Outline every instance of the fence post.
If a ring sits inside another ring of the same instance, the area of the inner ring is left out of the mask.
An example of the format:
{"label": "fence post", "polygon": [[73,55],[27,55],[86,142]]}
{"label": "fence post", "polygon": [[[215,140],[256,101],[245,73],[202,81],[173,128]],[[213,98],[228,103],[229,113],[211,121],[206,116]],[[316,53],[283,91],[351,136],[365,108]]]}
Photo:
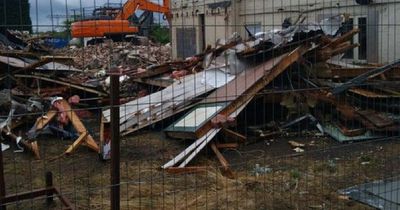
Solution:
{"label": "fence post", "polygon": [[53,177],[52,172],[48,171],[47,173],[46,171],[45,179],[47,191],[46,196],[46,204],[49,205],[53,203],[53,191],[48,190],[51,189],[53,186]]}
{"label": "fence post", "polygon": [[112,71],[110,76],[110,80],[111,104],[111,210],[120,210],[120,185],[119,187],[120,181],[120,142],[119,115],[119,74],[115,73],[118,71]]}

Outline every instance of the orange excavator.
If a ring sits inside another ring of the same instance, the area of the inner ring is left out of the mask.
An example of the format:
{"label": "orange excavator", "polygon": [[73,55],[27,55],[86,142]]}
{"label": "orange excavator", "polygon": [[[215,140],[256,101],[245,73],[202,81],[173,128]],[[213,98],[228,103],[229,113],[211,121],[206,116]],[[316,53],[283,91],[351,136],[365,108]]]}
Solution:
{"label": "orange excavator", "polygon": [[[148,0],[128,0],[123,6],[122,8],[104,7],[93,11],[93,16],[89,18],[75,22],[71,24],[71,31],[72,37],[76,38],[95,37],[93,38],[104,37],[113,38],[125,36],[129,34],[134,34],[138,33],[140,29],[140,25],[132,23],[130,20],[137,10],[143,10],[144,13],[155,12],[164,14],[164,17],[169,21],[170,14],[170,10],[169,6],[170,0],[163,0],[163,5],[161,5],[151,2]],[[100,13],[102,15],[97,15]]]}

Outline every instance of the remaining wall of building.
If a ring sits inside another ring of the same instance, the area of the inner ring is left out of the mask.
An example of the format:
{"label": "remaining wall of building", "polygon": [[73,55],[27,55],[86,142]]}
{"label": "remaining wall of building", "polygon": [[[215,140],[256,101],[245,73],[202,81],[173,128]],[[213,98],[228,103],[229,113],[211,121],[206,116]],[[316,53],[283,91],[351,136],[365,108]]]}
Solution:
{"label": "remaining wall of building", "polygon": [[[395,13],[400,10],[400,0],[393,1],[385,0],[375,0],[372,5],[358,5],[355,1],[341,0],[322,1],[298,0],[277,1],[271,0],[233,0],[229,1],[211,0],[186,1],[181,0],[179,1],[172,1],[172,14],[173,12],[172,29],[173,57],[177,57],[178,55],[176,47],[178,42],[176,34],[177,28],[194,28],[196,32],[195,46],[191,45],[187,47],[194,47],[196,53],[200,53],[203,49],[202,38],[202,28],[199,19],[200,15],[204,15],[205,31],[204,43],[214,46],[217,39],[226,39],[234,32],[238,32],[242,37],[246,37],[245,24],[250,29],[256,31],[264,31],[276,28],[280,28],[285,18],[290,17],[294,20],[302,13],[307,15],[307,21],[320,21],[322,18],[344,13],[348,13],[353,19],[366,18],[367,56],[367,62],[374,62],[385,63],[400,58],[400,29],[397,25],[400,21],[400,15]],[[224,7],[227,3],[228,1],[230,6]]]}
{"label": "remaining wall of building", "polygon": [[[233,26],[236,21],[235,15],[239,13],[233,10],[235,3],[230,1],[221,1],[208,0],[204,1],[181,3],[186,1],[172,1],[171,10],[173,16],[172,21],[172,38],[173,56],[183,58],[191,55],[183,53],[183,49],[188,48],[187,52],[193,52],[200,53],[208,45],[215,46],[217,39],[226,39],[235,31]],[[190,39],[190,43],[183,43],[184,39]],[[189,38],[182,38],[187,36],[196,36]],[[196,30],[193,35],[192,30]]]}

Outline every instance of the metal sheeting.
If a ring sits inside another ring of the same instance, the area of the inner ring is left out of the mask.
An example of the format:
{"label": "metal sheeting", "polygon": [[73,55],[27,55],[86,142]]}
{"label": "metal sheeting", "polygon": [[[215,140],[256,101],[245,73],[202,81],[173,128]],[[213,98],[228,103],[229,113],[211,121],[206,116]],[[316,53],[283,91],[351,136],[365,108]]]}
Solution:
{"label": "metal sheeting", "polygon": [[367,183],[355,186],[339,191],[339,193],[350,197],[350,198],[378,209],[391,210],[396,210],[400,209],[400,177],[395,177],[393,178]]}

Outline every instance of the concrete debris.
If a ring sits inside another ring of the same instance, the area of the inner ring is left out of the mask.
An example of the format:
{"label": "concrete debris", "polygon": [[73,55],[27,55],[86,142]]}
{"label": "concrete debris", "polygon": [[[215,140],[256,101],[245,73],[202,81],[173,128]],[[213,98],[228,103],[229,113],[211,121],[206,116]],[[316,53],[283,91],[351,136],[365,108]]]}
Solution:
{"label": "concrete debris", "polygon": [[288,141],[289,144],[293,147],[303,148],[305,145],[306,144],[299,143],[295,141]]}
{"label": "concrete debris", "polygon": [[297,153],[303,153],[305,150],[299,147],[297,147],[292,150],[295,151]]}

